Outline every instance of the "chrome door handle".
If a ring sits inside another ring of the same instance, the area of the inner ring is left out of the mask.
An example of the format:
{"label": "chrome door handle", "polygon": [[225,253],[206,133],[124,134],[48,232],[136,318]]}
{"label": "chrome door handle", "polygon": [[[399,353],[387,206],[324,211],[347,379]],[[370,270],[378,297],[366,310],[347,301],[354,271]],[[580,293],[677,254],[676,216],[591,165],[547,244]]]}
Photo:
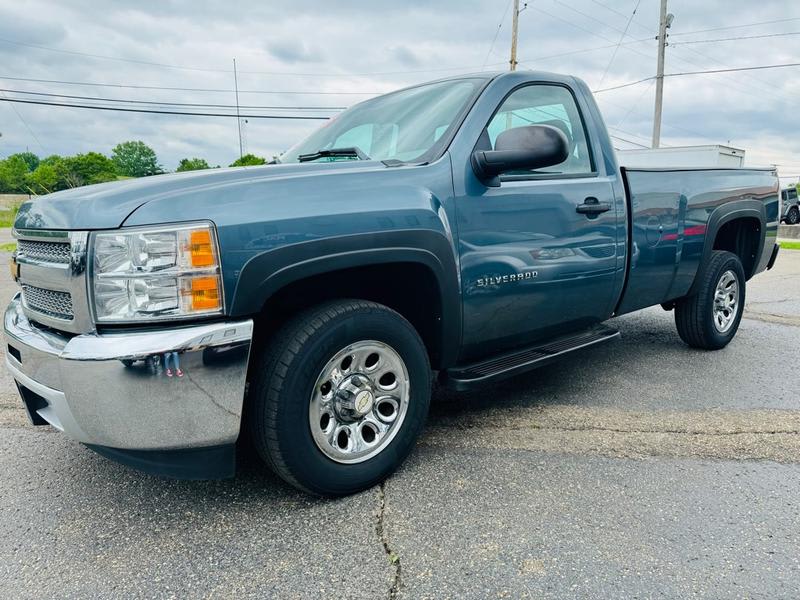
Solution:
{"label": "chrome door handle", "polygon": [[584,202],[576,207],[576,212],[587,215],[590,218],[595,217],[602,213],[609,211],[611,208],[611,204],[607,202],[600,202],[596,197],[587,197]]}

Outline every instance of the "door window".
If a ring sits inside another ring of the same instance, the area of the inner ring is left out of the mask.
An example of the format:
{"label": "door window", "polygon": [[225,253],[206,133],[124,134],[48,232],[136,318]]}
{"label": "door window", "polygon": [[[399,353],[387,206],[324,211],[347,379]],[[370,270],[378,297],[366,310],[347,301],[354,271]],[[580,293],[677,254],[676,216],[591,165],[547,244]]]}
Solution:
{"label": "door window", "polygon": [[586,134],[580,114],[572,93],[566,87],[550,85],[531,85],[520,88],[507,97],[486,128],[478,144],[494,148],[498,135],[508,129],[530,125],[547,125],[555,127],[564,133],[568,140],[570,152],[568,158],[562,163],[533,171],[515,171],[508,175],[535,174],[591,174],[594,170]]}

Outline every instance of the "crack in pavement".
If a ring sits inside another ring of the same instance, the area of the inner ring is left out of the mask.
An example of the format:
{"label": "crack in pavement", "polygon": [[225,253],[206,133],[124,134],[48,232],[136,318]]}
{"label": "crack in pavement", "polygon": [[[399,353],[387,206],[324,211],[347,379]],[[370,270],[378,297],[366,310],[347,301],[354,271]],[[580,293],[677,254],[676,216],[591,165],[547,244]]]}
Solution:
{"label": "crack in pavement", "polygon": [[782,314],[771,313],[748,310],[744,313],[743,318],[764,322],[793,326],[800,326],[800,317],[789,316]]}
{"label": "crack in pavement", "polygon": [[800,430],[793,429],[787,430],[732,431],[716,432],[711,432],[691,431],[676,429],[624,429],[608,427],[539,427],[535,425],[531,427],[503,427],[508,431],[521,431],[532,429],[547,431],[578,432],[590,432],[594,431],[601,432],[624,433],[653,434],[707,435],[712,436],[760,435],[766,435],[789,434],[796,435],[800,434]]}
{"label": "crack in pavement", "polygon": [[530,450],[576,454],[592,454],[624,458],[665,457],[698,457],[737,460],[763,459],[789,463],[800,463],[800,410],[737,410],[733,411],[705,410],[640,412],[609,408],[560,406],[547,406],[501,411],[493,408],[455,417],[434,419],[421,440],[422,445],[445,447]]}
{"label": "crack in pavement", "polygon": [[375,530],[389,562],[393,569],[393,579],[388,594],[388,599],[393,600],[397,598],[402,584],[402,567],[399,555],[391,548],[386,531],[385,524],[386,495],[385,482],[382,482],[378,488],[379,509],[376,518]]}
{"label": "crack in pavement", "polygon": [[752,301],[748,300],[745,309],[746,313],[749,306],[753,305],[768,304],[773,304],[789,302],[796,301],[797,299],[793,297],[789,297],[787,298],[776,299],[770,300],[754,300]]}
{"label": "crack in pavement", "polygon": [[458,439],[447,439],[452,430],[430,429],[420,444],[430,446],[494,450],[519,450],[578,455],[582,456],[593,455],[615,458],[703,458],[741,461],[748,460],[770,460],[783,463],[800,463],[800,437],[796,434],[766,434],[745,432],[733,435],[722,435],[691,433],[662,433],[621,432],[602,430],[523,430],[493,429],[487,428]]}

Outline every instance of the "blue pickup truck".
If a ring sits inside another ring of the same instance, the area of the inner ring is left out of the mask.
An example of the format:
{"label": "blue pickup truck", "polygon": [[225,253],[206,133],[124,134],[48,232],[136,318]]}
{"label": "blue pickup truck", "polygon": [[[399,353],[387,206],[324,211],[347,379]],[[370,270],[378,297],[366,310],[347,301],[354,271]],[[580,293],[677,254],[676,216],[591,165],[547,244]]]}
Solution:
{"label": "blue pickup truck", "polygon": [[456,390],[490,384],[619,336],[605,321],[655,304],[674,311],[679,336],[692,348],[721,349],[735,336],[742,314],[747,280],[775,263],[780,189],[774,169],[622,169],[588,86],[574,77],[534,72],[466,75],[413,87],[365,101],[344,112],[267,166],[166,175],[80,188],[34,199],[21,207],[13,231],[19,243],[10,268],[21,289],[4,314],[8,364],[33,425],[51,425],[103,455],[135,467],[173,477],[202,478],[233,476],[237,443],[248,437],[263,460],[288,483],[313,494],[336,496],[363,490],[390,475],[411,451],[427,417],[433,377]]}

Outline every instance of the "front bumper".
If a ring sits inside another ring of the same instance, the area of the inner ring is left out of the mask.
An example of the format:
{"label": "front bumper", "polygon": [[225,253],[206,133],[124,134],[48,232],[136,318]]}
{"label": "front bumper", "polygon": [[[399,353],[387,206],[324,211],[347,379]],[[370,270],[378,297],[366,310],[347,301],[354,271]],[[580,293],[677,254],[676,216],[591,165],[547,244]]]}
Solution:
{"label": "front bumper", "polygon": [[[4,321],[7,349],[6,363],[16,381],[32,422],[38,424],[49,423],[72,438],[95,448],[140,454],[144,451],[198,450],[233,445],[239,435],[248,359],[253,329],[253,320],[195,325],[150,331],[119,331],[72,336],[60,334],[31,323],[24,314],[19,293],[6,310]],[[184,377],[166,377],[166,366],[174,368],[176,357]]]}

